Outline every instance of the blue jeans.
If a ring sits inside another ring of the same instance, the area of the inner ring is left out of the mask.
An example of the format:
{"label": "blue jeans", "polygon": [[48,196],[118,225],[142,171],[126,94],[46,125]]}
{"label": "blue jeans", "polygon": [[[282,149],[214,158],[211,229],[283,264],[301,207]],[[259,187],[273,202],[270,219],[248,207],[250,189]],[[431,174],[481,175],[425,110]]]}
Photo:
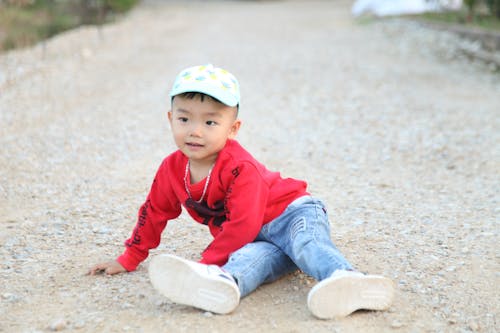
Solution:
{"label": "blue jeans", "polygon": [[292,272],[298,268],[307,274],[320,281],[330,276],[337,269],[352,270],[352,266],[342,255],[332,242],[330,236],[330,228],[325,206],[321,201],[310,196],[304,196],[293,201],[280,216],[264,225],[255,240],[231,254],[228,261],[222,268],[228,272],[237,280],[242,297],[247,295],[262,284],[274,281],[285,274]]}

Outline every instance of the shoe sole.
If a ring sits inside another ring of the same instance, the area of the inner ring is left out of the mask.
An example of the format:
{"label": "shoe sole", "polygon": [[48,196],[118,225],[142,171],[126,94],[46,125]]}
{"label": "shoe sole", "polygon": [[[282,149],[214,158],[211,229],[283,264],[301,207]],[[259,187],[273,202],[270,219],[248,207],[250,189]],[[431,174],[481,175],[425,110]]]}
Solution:
{"label": "shoe sole", "polygon": [[160,255],[153,258],[149,266],[149,276],[153,287],[166,297],[175,303],[192,306],[207,311],[220,314],[226,314],[231,312],[238,306],[240,297],[239,289],[236,284],[224,278],[211,276],[200,271],[200,267],[195,267],[200,264],[171,255]]}
{"label": "shoe sole", "polygon": [[367,276],[341,276],[337,278],[323,280],[310,290],[308,297],[308,306],[313,315],[321,319],[341,318],[347,316],[353,312],[360,309],[371,310],[385,310],[391,306],[394,296],[394,285],[391,280],[382,276],[372,275]]}

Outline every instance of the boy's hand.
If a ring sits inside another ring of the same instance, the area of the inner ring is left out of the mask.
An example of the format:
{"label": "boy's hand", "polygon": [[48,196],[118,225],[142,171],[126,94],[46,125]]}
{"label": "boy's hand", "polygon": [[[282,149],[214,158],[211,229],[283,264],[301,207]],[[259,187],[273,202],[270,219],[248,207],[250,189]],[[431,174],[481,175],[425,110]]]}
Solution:
{"label": "boy's hand", "polygon": [[108,275],[112,275],[120,273],[126,272],[126,270],[119,262],[115,260],[116,261],[112,261],[98,264],[90,268],[88,272],[89,275],[95,275],[99,273],[104,273]]}

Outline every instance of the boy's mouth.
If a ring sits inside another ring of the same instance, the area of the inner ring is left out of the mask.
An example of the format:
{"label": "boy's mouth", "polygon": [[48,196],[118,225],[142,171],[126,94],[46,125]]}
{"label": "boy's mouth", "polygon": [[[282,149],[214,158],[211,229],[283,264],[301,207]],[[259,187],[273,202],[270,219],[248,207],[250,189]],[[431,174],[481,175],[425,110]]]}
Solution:
{"label": "boy's mouth", "polygon": [[187,142],[186,144],[187,146],[196,148],[203,147],[203,145],[201,144],[191,142]]}

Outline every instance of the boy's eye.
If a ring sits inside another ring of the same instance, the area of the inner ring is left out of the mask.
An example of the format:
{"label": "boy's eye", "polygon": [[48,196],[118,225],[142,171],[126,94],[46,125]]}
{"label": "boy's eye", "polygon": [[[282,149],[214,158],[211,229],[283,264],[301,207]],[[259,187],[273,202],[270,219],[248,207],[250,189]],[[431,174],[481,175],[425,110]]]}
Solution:
{"label": "boy's eye", "polygon": [[210,121],[206,121],[206,124],[210,126],[213,126],[217,124],[215,121],[214,121],[208,120]]}
{"label": "boy's eye", "polygon": [[188,120],[188,118],[184,117],[179,117],[178,120],[182,122],[187,122]]}

